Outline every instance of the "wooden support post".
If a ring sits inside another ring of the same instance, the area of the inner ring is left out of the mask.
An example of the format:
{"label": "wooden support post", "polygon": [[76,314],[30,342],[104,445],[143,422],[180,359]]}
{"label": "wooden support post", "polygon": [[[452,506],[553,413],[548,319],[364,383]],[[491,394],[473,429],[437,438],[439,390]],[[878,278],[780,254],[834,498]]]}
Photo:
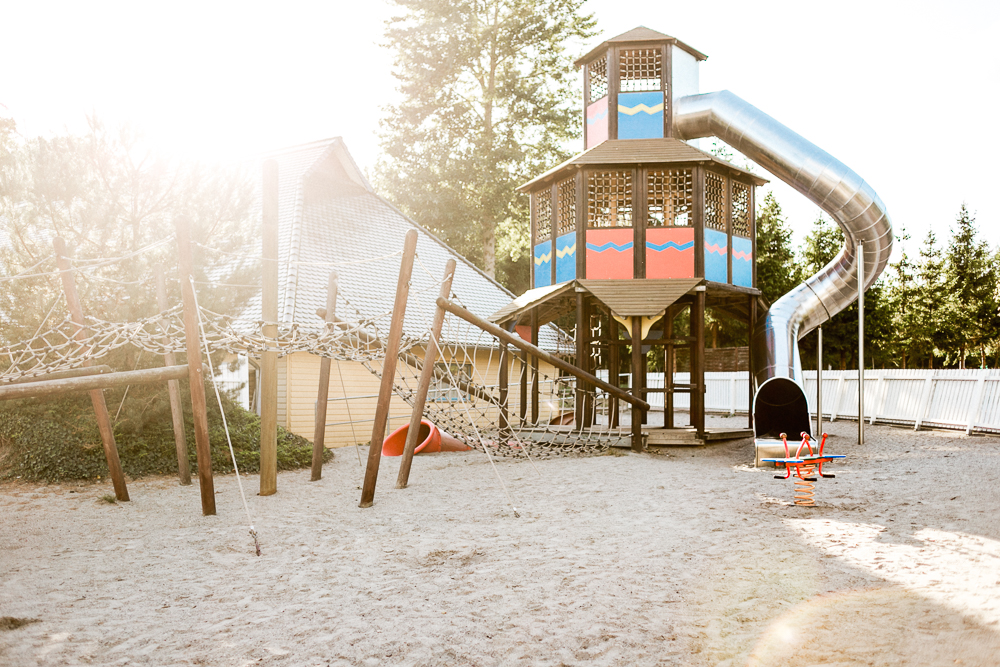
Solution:
{"label": "wooden support post", "polygon": [[[539,361],[537,356],[531,355],[531,370],[532,374],[531,383],[531,422],[534,426],[538,424],[540,414],[539,407]],[[531,339],[530,343],[537,348],[539,344],[539,335],[538,314],[537,307],[531,309],[530,314]]]}
{"label": "wooden support post", "polygon": [[757,317],[757,298],[750,295],[749,300],[748,346],[748,428],[753,428],[753,403],[755,396],[755,389],[753,345],[753,338]]}
{"label": "wooden support post", "polygon": [[[191,485],[190,469],[187,454],[187,450],[183,412],[179,383],[177,380],[168,380],[168,394],[171,408],[172,422],[178,466],[179,484],[184,485]],[[168,310],[164,270],[162,265],[156,265],[155,270],[158,309],[162,313]],[[175,353],[167,352],[164,356],[164,362],[166,366],[176,366]],[[161,319],[160,324],[165,333],[168,325],[166,319]]]}
{"label": "wooden support post", "polygon": [[183,306],[183,314],[190,389],[196,446],[197,464],[203,515],[215,515],[216,511],[214,486],[209,437],[200,338],[198,327],[198,316],[192,282],[192,257],[190,239],[190,219],[182,215],[176,219],[179,265],[179,275]]}
{"label": "wooden support post", "polygon": [[[591,317],[593,306],[587,302],[586,295],[584,295],[583,304],[584,337],[583,346],[584,350],[583,363],[580,367],[587,372],[596,374],[594,365],[592,333],[591,328]],[[595,400],[594,387],[585,386],[583,413],[583,418],[579,425],[580,430],[592,427],[594,418]]]}
{"label": "wooden support post", "polygon": [[94,366],[55,372],[42,375],[30,376],[26,376],[11,381],[0,386],[12,385],[54,380],[60,379],[107,374],[112,372],[111,368],[106,365]]}
{"label": "wooden support post", "polygon": [[612,385],[548,352],[537,347],[472,313],[466,309],[452,302],[439,297],[436,303],[447,311],[489,333],[506,343],[535,355],[541,360],[585,382],[590,385],[594,385],[623,400],[644,410],[648,410],[650,406],[643,400],[632,395],[618,387]]}
{"label": "wooden support post", "polygon": [[416,230],[411,229],[406,234],[390,329],[386,347],[381,381],[374,420],[366,471],[359,508],[372,507],[386,426],[392,393],[407,301],[410,281],[418,236]]}
{"label": "wooden support post", "polygon": [[[315,412],[313,450],[311,481],[317,481],[321,479],[325,440],[326,422],[328,407],[331,361],[330,357],[322,356],[320,364],[320,372]],[[331,329],[335,320],[335,308],[338,289],[337,274],[334,270],[330,272],[328,282],[327,306],[324,319],[327,323],[327,329]]]}
{"label": "wooden support post", "polygon": [[[112,480],[117,500],[122,501],[130,500],[119,457],[111,423],[102,389],[96,389],[89,392],[100,433],[110,476]],[[53,241],[58,267],[60,271],[67,304],[72,320],[78,326],[74,338],[79,341],[85,340],[88,336],[81,304],[77,295],[75,283],[67,253],[65,242],[61,237],[55,237]],[[87,358],[83,364],[87,367],[91,366],[92,362]]]}
{"label": "wooden support post", "polygon": [[[641,383],[643,358],[641,350],[642,346],[641,317],[632,316],[631,321],[631,355],[632,395],[640,399],[644,399]],[[632,447],[633,451],[642,451],[641,427],[644,420],[644,411],[633,405],[631,413]]]}
{"label": "wooden support post", "polygon": [[[588,325],[586,315],[585,293],[577,291],[576,295],[576,366],[582,370],[589,372],[587,365],[587,356],[588,348],[587,341]],[[581,380],[577,379],[575,397],[575,412],[574,416],[576,428],[583,430],[584,425],[586,386]]]}
{"label": "wooden support post", "polygon": [[500,344],[498,376],[499,394],[499,417],[501,433],[505,436],[509,433],[510,429],[508,400],[509,396],[509,373],[510,355],[508,346],[501,342]]}
{"label": "wooden support post", "polygon": [[706,292],[704,286],[696,287],[695,302],[691,311],[691,332],[695,340],[691,348],[691,382],[692,390],[690,403],[691,409],[691,425],[696,429],[698,438],[703,438],[705,429],[705,383],[704,374],[705,342],[705,329],[704,325],[705,317]]}
{"label": "wooden support post", "polygon": [[[426,348],[420,378],[415,396],[402,459],[397,478],[396,488],[406,488],[424,409],[431,382],[434,376],[434,368],[440,351],[438,346],[446,312],[437,305],[432,323],[430,339]],[[438,295],[444,298],[450,298],[451,288],[456,267],[455,259],[449,259],[446,264],[445,275]]]}
{"label": "wooden support post", "polygon": [[521,427],[525,427],[527,422],[527,401],[528,373],[527,369],[528,365],[528,357],[527,353],[522,351],[519,357],[520,366],[519,383],[519,397],[518,401],[519,413],[519,422]]}
{"label": "wooden support post", "polygon": [[[611,314],[610,308],[608,311],[609,333],[609,382],[616,386],[620,386],[620,346],[618,332],[618,323]],[[618,428],[620,424],[620,403],[618,398],[609,396],[609,428]]]}
{"label": "wooden support post", "polygon": [[[262,334],[273,341],[278,336],[278,245],[279,241],[278,218],[278,168],[276,160],[268,160],[263,163],[262,202],[262,220],[263,224],[262,239]],[[277,461],[277,413],[278,379],[277,373],[278,355],[276,351],[264,351],[261,360],[261,398],[260,402],[261,418],[259,495],[266,496],[276,493]]]}
{"label": "wooden support post", "polygon": [[664,362],[664,428],[674,428],[674,370],[675,348],[673,343],[674,329],[674,319],[677,312],[672,304],[667,309],[664,320],[664,338],[668,341],[665,345]]}
{"label": "wooden support post", "polygon": [[187,365],[165,367],[113,373],[95,373],[91,375],[38,380],[30,383],[11,383],[0,386],[0,400],[8,400],[31,397],[49,396],[62,393],[101,390],[107,388],[160,382],[187,377]]}

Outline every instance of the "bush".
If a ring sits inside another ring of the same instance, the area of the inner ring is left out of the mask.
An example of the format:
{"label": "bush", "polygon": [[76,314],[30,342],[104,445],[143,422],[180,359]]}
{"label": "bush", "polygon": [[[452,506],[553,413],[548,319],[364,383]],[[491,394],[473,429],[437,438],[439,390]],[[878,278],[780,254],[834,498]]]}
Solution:
{"label": "bush", "polygon": [[[0,479],[19,477],[26,480],[53,482],[59,481],[105,478],[108,474],[102,443],[89,396],[84,393],[45,398],[0,402]],[[168,394],[165,386],[158,384],[131,387],[122,404],[123,389],[106,390],[105,394],[123,470],[131,479],[149,475],[177,473],[176,453]],[[241,472],[258,473],[260,466],[260,418],[245,410],[223,395],[223,404],[237,463]],[[211,384],[206,384],[210,446],[213,472],[232,473],[233,467],[219,408]],[[311,466],[312,444],[304,438],[278,427],[277,463],[279,471]],[[193,475],[197,469],[193,421],[186,383],[182,383],[187,452]],[[333,457],[332,451],[326,450],[325,461]]]}

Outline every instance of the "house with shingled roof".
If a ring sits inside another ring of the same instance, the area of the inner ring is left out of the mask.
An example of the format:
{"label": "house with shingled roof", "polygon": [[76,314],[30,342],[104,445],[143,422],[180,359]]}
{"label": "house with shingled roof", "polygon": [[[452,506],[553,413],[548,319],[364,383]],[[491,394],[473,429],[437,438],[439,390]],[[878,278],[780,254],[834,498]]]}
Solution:
{"label": "house with shingled roof", "polygon": [[[309,328],[325,326],[317,311],[326,307],[329,274],[334,269],[338,275],[337,318],[352,322],[372,322],[392,311],[404,239],[409,229],[418,231],[417,254],[404,323],[404,336],[413,339],[426,338],[433,317],[437,292],[449,258],[457,263],[452,291],[464,306],[484,319],[510,302],[515,296],[433,235],[377,195],[349,153],[342,138],[336,137],[288,148],[263,156],[278,162],[279,283],[278,287],[279,325]],[[325,442],[331,448],[369,440],[380,380],[361,362],[339,361],[331,373]],[[312,440],[320,364],[320,356],[299,351],[279,358],[278,424]],[[252,329],[261,320],[261,295],[258,291],[234,326]],[[481,350],[471,356],[489,367],[475,369],[482,378],[496,378],[499,366],[496,350]],[[408,421],[410,407],[398,396],[392,397],[389,430]],[[540,346],[556,352],[561,334],[552,326],[540,333]],[[452,330],[452,336],[468,335],[468,339],[447,342],[482,347],[484,339],[465,328]],[[517,409],[518,393],[515,387],[509,399],[512,411]],[[255,385],[258,374],[251,369],[245,377]],[[422,357],[422,347],[413,352]],[[551,368],[540,369],[551,376]]]}

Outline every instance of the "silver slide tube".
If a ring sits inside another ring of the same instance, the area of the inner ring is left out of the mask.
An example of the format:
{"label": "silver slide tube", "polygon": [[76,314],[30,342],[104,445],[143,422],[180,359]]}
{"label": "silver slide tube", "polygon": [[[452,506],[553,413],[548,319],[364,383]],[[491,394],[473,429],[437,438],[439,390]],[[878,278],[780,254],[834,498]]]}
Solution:
{"label": "silver slide tube", "polygon": [[892,248],[892,228],[885,206],[867,183],[843,163],[729,91],[683,97],[677,100],[673,111],[675,134],[682,139],[716,136],[801,193],[833,218],[844,232],[847,242],[836,258],[818,272],[777,300],[756,327],[751,337],[754,365],[752,370],[759,388],[771,378],[787,378],[802,387],[801,365],[797,341],[858,298],[858,264],[855,260],[857,241],[863,241],[864,285],[866,289],[876,280],[888,263]]}

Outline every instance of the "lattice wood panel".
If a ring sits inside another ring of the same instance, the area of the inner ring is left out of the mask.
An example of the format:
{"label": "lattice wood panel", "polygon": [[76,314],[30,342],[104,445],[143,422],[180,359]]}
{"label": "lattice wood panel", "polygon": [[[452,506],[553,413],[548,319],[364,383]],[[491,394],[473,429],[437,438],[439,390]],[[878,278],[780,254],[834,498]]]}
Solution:
{"label": "lattice wood panel", "polygon": [[607,96],[608,92],[607,56],[594,60],[588,65],[589,83],[589,100],[592,102]]}
{"label": "lattice wood panel", "polygon": [[732,183],[732,234],[750,239],[751,233],[750,208],[749,209],[750,195],[750,190],[748,185],[734,181]]}
{"label": "lattice wood panel", "polygon": [[535,212],[535,219],[536,231],[535,242],[537,243],[545,241],[551,237],[552,227],[551,194],[551,190],[545,190],[531,194]]}
{"label": "lattice wood panel", "polygon": [[705,185],[705,226],[725,233],[726,229],[725,210],[725,180],[722,176],[707,171]]}
{"label": "lattice wood panel", "polygon": [[631,171],[600,171],[590,173],[588,179],[588,226],[592,228],[611,227],[632,227],[633,185]]}
{"label": "lattice wood panel", "polygon": [[621,51],[619,64],[620,82],[620,91],[627,92],[660,91],[662,82],[662,53],[660,48],[641,48]]}
{"label": "lattice wood panel", "polygon": [[673,169],[671,170],[650,170],[647,174],[647,226],[652,227],[677,226],[688,226],[692,225],[693,195],[693,173],[691,169]]}
{"label": "lattice wood panel", "polygon": [[574,177],[570,177],[559,182],[557,188],[557,212],[558,216],[557,225],[557,237],[576,230],[576,183]]}

